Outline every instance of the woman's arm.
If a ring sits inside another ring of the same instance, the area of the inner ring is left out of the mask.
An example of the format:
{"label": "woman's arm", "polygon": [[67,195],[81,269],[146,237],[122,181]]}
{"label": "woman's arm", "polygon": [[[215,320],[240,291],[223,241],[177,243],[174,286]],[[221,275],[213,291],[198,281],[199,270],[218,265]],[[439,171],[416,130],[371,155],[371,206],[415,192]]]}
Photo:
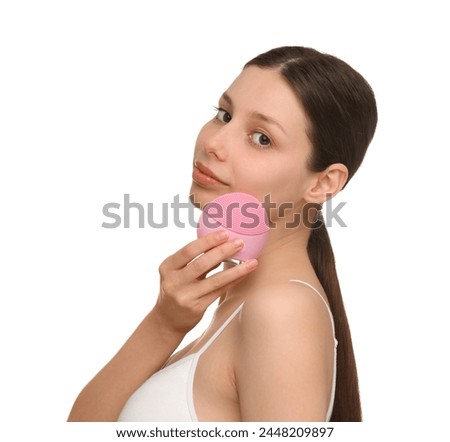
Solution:
{"label": "woman's arm", "polygon": [[165,260],[159,268],[161,278],[159,295],[156,305],[109,363],[89,382],[76,399],[68,419],[70,421],[116,421],[123,407],[130,396],[145,380],[159,369],[180,343],[183,338],[201,319],[207,307],[226,290],[231,287],[254,269],[244,264],[219,272],[207,278],[204,277],[210,270],[216,267],[227,258],[232,256],[243,246],[227,240],[227,235],[221,237],[220,232],[207,235],[192,242]]}
{"label": "woman's arm", "polygon": [[334,362],[334,338],[329,314],[322,300],[307,287],[290,284],[272,290],[267,289],[246,301],[242,310],[240,325],[241,329],[241,338],[236,370],[236,377],[242,421],[270,421],[274,422],[287,421],[297,422],[306,421],[325,421],[331,391]]}
{"label": "woman's arm", "polygon": [[168,328],[164,321],[154,308],[144,319],[129,339],[112,359],[86,386],[81,392],[75,402],[68,419],[70,421],[116,421],[125,403],[132,393],[150,376],[158,370],[183,339],[184,335]]}

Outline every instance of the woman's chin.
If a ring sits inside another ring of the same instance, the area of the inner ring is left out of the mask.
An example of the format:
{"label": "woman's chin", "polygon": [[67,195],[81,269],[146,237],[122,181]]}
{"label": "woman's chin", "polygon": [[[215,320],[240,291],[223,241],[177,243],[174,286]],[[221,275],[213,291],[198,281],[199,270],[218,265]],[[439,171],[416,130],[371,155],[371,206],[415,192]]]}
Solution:
{"label": "woman's chin", "polygon": [[230,192],[231,191],[217,190],[210,189],[205,189],[193,182],[190,190],[189,197],[190,201],[196,208],[203,209],[205,205],[211,202],[220,196]]}

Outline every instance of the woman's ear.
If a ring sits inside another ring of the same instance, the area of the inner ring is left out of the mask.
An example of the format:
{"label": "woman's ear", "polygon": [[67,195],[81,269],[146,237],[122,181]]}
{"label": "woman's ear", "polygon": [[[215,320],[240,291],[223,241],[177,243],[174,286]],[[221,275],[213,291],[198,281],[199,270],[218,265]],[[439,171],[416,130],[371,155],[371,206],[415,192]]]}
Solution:
{"label": "woman's ear", "polygon": [[320,204],[336,195],[344,186],[348,178],[348,169],[343,163],[336,163],[331,165],[326,169],[316,175],[316,179],[306,193],[305,198],[307,202]]}

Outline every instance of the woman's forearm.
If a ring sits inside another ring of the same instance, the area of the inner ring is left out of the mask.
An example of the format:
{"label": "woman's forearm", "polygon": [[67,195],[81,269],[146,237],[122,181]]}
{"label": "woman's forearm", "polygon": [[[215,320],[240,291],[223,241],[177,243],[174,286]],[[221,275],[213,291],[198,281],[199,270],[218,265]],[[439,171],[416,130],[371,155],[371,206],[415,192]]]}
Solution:
{"label": "woman's forearm", "polygon": [[86,386],[81,392],[75,402],[67,421],[116,421],[123,407],[130,396],[143,382],[160,368],[182,341],[184,334],[168,328],[156,309],[153,309],[144,319],[135,331],[118,352],[111,360]]}

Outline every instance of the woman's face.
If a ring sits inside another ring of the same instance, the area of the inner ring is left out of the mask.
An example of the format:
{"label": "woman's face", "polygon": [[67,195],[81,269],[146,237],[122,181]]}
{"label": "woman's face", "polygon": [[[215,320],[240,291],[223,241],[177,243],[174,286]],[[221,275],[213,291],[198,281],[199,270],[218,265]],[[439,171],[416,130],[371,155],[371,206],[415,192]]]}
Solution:
{"label": "woman's face", "polygon": [[302,197],[314,174],[307,169],[307,160],[311,150],[311,144],[306,134],[307,120],[301,105],[288,84],[276,70],[259,68],[252,66],[243,71],[220,98],[216,116],[201,129],[196,142],[194,157],[193,183],[191,189],[191,198],[194,203],[201,206],[226,193],[235,192],[244,192],[252,195],[262,202],[269,201],[278,205],[291,202],[296,209],[303,205]]}

